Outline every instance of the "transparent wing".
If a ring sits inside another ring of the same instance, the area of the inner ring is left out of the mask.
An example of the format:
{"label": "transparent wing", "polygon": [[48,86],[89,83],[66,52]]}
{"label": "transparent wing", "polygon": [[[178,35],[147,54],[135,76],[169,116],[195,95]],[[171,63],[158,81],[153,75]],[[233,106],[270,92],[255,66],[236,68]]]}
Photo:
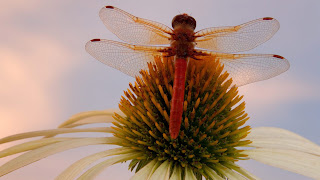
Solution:
{"label": "transparent wing", "polygon": [[106,6],[100,10],[99,14],[101,19],[105,25],[108,29],[122,40],[131,43],[145,45],[170,44],[169,38],[171,37],[172,30],[168,27],[160,23],[155,22],[134,16],[122,10],[112,6]]}
{"label": "transparent wing", "polygon": [[142,69],[147,69],[147,62],[154,62],[154,56],[162,55],[161,51],[167,48],[165,47],[141,46],[133,45],[114,41],[108,40],[97,39],[93,39],[87,43],[85,47],[87,52],[95,58],[105,64],[133,77],[141,75],[138,73]]}
{"label": "transparent wing", "polygon": [[270,39],[278,30],[280,26],[279,22],[276,19],[268,17],[258,19],[236,26],[220,27],[216,27],[204,29],[199,31],[195,33],[196,39],[197,47],[212,50],[217,52],[230,53],[246,51],[254,48]]}
{"label": "transparent wing", "polygon": [[276,76],[288,70],[290,66],[288,60],[279,55],[267,54],[228,54],[205,51],[201,51],[208,54],[210,56],[205,57],[204,60],[212,60],[212,58],[219,60],[224,66],[224,71],[228,72],[233,80],[233,82],[236,86],[240,86],[251,83],[268,79]]}

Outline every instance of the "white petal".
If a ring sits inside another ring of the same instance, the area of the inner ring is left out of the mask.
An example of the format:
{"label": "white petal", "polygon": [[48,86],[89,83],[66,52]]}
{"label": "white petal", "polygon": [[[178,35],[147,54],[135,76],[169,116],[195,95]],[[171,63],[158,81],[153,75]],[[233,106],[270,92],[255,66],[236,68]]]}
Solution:
{"label": "white petal", "polygon": [[214,170],[209,167],[205,166],[207,167],[204,167],[204,170],[209,177],[215,180],[225,180],[225,179],[219,176]]}
{"label": "white petal", "polygon": [[228,179],[233,180],[246,180],[246,178],[245,178],[240,174],[239,174],[232,170],[224,166],[220,165],[216,165],[217,170],[228,178]]}
{"label": "white petal", "polygon": [[171,174],[170,180],[181,180],[181,177],[182,171],[181,167],[176,165],[174,168],[172,175]]}
{"label": "white petal", "polygon": [[55,180],[60,180],[73,179],[77,177],[81,172],[91,164],[100,159],[109,156],[123,154],[129,153],[135,151],[130,148],[115,148],[117,149],[112,149],[94,154],[86,157],[76,162],[62,172]]}
{"label": "white petal", "polygon": [[320,156],[320,146],[294,133],[284,129],[271,127],[257,127],[259,128],[254,128],[252,129],[250,134],[246,137],[247,140],[251,140],[253,142],[248,146],[257,147],[267,148],[284,149],[299,151],[314,154]]}
{"label": "white petal", "polygon": [[160,166],[161,163],[156,159],[154,159],[136,173],[130,180],[149,180],[152,175],[156,169]]}
{"label": "white petal", "polygon": [[237,170],[236,171],[240,173],[249,179],[254,180],[259,180],[261,179],[257,177],[243,168],[239,167],[241,169]]}
{"label": "white petal", "polygon": [[35,149],[51,144],[59,142],[64,141],[75,139],[76,138],[50,138],[46,139],[41,139],[28,142],[16,145],[12,147],[5,149],[1,151],[0,152],[0,158],[15,154]]}
{"label": "white petal", "polygon": [[152,175],[150,179],[151,180],[169,180],[170,170],[172,162],[168,162],[170,161],[168,160],[164,162],[156,169],[156,170]]}
{"label": "white petal", "polygon": [[0,176],[2,176],[6,174],[22,167],[39,160],[53,154],[64,151],[70,149],[89,145],[104,144],[109,143],[115,141],[115,139],[113,138],[80,138],[82,139],[78,139],[60,142],[53,144],[48,145],[25,153],[21,155],[16,158],[11,160],[0,167]]}
{"label": "white petal", "polygon": [[48,130],[36,131],[24,133],[17,134],[0,139],[0,144],[9,142],[17,140],[35,137],[40,136],[50,136],[60,134],[68,133],[87,132],[100,132],[111,133],[115,131],[111,128],[107,127],[96,127],[94,128],[89,128],[77,129],[73,129],[65,128]]}
{"label": "white petal", "polygon": [[107,123],[106,120],[105,116],[96,116],[98,117],[85,118],[87,119],[80,120],[71,124],[63,126],[64,127],[59,127],[62,128],[73,128],[81,126],[90,124],[103,123]]}
{"label": "white petal", "polygon": [[185,169],[185,180],[197,180],[192,170],[192,169],[187,166]]}
{"label": "white petal", "polygon": [[[60,125],[59,128],[61,128],[66,126],[77,122],[85,119],[90,118],[96,119],[96,118],[100,119],[98,120],[105,123],[110,123],[115,121],[112,116],[116,113],[120,115],[124,115],[123,114],[119,109],[109,109],[111,110],[97,111],[92,111],[82,112],[74,115],[69,119]],[[96,120],[92,120],[94,121]]]}
{"label": "white petal", "polygon": [[250,150],[246,150],[242,153],[249,155],[249,158],[259,161],[263,163],[290,171],[309,177],[317,179],[320,179],[320,156],[315,155],[307,153],[296,151],[291,150],[275,149],[261,148]]}
{"label": "white petal", "polygon": [[225,167],[230,169],[230,170],[238,172],[238,173],[250,180],[256,180],[260,179],[258,178],[249,172],[239,166],[232,162],[224,162],[223,164]]}
{"label": "white petal", "polygon": [[[130,160],[135,158],[142,154],[132,153],[128,153],[130,154],[119,155],[117,156],[104,161],[94,166],[84,173],[77,179],[80,180],[90,180],[95,178],[101,171],[110,166],[114,164]],[[67,178],[66,180],[68,180]]]}

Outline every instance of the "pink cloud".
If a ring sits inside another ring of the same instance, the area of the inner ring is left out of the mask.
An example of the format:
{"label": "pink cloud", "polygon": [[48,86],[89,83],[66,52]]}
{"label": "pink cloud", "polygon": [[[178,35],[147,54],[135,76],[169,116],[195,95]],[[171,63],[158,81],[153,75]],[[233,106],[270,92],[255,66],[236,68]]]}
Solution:
{"label": "pink cloud", "polygon": [[302,81],[298,79],[288,79],[288,76],[274,79],[272,79],[257,83],[241,87],[240,88],[240,94],[244,95],[246,101],[250,101],[252,103],[269,105],[273,104],[282,103],[289,103],[295,101],[315,99],[320,99],[319,90],[320,92],[320,86],[316,84],[312,84]]}
{"label": "pink cloud", "polygon": [[58,94],[52,94],[54,88],[64,74],[73,67],[72,56],[58,40],[44,36],[39,36],[35,34],[30,34],[30,36],[26,36],[19,38],[19,42],[25,46],[25,50],[22,50],[18,47],[9,48],[0,43],[0,80],[1,84],[0,93],[0,116],[1,120],[0,133],[0,137],[11,134],[25,131],[36,130],[38,125],[40,126],[57,121],[57,115],[61,110],[56,107],[61,107],[60,103],[56,99]]}

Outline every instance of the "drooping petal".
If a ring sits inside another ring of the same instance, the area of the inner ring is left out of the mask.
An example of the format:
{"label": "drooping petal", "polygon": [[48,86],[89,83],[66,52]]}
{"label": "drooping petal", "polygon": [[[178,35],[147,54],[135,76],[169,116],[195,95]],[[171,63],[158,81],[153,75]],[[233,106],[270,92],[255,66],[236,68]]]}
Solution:
{"label": "drooping petal", "polygon": [[181,167],[176,165],[174,168],[173,172],[170,178],[170,180],[181,180],[181,175],[182,171]]}
{"label": "drooping petal", "polygon": [[259,180],[259,178],[255,176],[251,173],[247,171],[239,166],[232,162],[224,162],[223,165],[228,168],[233,170],[239,173],[243,176],[250,180]]}
{"label": "drooping petal", "polygon": [[44,130],[40,131],[36,131],[24,133],[17,134],[0,139],[0,144],[1,144],[13,141],[18,140],[35,137],[40,136],[50,136],[60,134],[70,133],[87,132],[96,132],[111,133],[115,131],[111,128],[107,127],[94,127],[96,128],[92,128],[74,129],[64,128],[58,129]]}
{"label": "drooping petal", "polygon": [[268,148],[281,149],[285,149],[299,151],[314,154],[320,156],[320,146],[304,138],[299,135],[284,129],[271,127],[257,127],[259,128],[254,128],[252,129],[250,134],[245,138],[252,141],[252,143],[248,145],[254,147]]}
{"label": "drooping petal", "polygon": [[77,177],[81,172],[91,164],[100,159],[109,156],[115,155],[126,154],[132,152],[133,152],[133,150],[129,148],[115,148],[117,149],[112,149],[94,154],[81,159],[73,164],[62,172],[55,180],[60,180],[73,179]]}
{"label": "drooping petal", "polygon": [[246,180],[246,178],[232,170],[224,166],[220,165],[217,164],[216,167],[219,172],[224,175],[229,179],[240,180]]}
{"label": "drooping petal", "polygon": [[239,170],[236,169],[236,171],[240,173],[246,177],[251,180],[259,180],[261,179],[257,177],[243,168],[239,167]]}
{"label": "drooping petal", "polygon": [[59,128],[60,128],[79,122],[77,121],[82,121],[88,118],[89,123],[91,121],[89,120],[95,121],[99,120],[99,122],[104,123],[109,123],[114,122],[113,116],[115,112],[116,113],[122,115],[124,114],[118,109],[114,109],[112,110],[96,111],[92,111],[82,112],[74,115],[69,119],[60,125]]}
{"label": "drooping petal", "polygon": [[170,171],[172,163],[168,160],[164,162],[156,169],[156,170],[152,175],[150,179],[151,180],[169,180]]}
{"label": "drooping petal", "polygon": [[207,175],[211,178],[215,180],[226,180],[224,179],[218,175],[215,171],[216,170],[214,170],[207,166],[204,166],[204,170]]}
{"label": "drooping petal", "polygon": [[250,158],[266,164],[280,168],[300,174],[309,177],[316,179],[320,179],[320,156],[315,155],[298,151],[290,150],[279,149],[263,148],[256,148],[258,149],[246,150],[243,153],[248,155],[249,157]]}
{"label": "drooping petal", "polygon": [[127,153],[129,154],[119,155],[117,156],[106,160],[94,166],[81,175],[78,179],[79,180],[90,180],[95,178],[101,171],[110,166],[114,164],[130,160],[135,158],[142,154],[132,153]]}
{"label": "drooping petal", "polygon": [[187,166],[185,169],[185,180],[197,180],[197,179],[194,174],[191,168]]}
{"label": "drooping petal", "polygon": [[130,180],[149,180],[152,175],[156,169],[160,166],[161,163],[156,159],[154,159],[136,173]]}
{"label": "drooping petal", "polygon": [[59,128],[73,128],[77,127],[91,124],[104,123],[108,123],[110,122],[106,122],[106,118],[104,116],[100,116],[98,117],[94,117],[86,118],[82,120],[80,120],[71,124],[66,125],[62,127]]}
{"label": "drooping petal", "polygon": [[115,138],[109,138],[103,137],[105,138],[83,138],[66,141],[60,142],[53,144],[48,145],[25,153],[10,161],[6,163],[0,167],[0,176],[2,176],[8,173],[18,169],[29,164],[37,161],[48,156],[70,149],[79,147],[83,146],[100,144],[115,143],[113,142],[118,140]]}
{"label": "drooping petal", "polygon": [[77,138],[48,138],[46,139],[41,139],[28,142],[16,145],[12,147],[5,149],[1,151],[0,152],[0,158],[2,158],[11,155],[27,151],[35,149],[51,144],[59,142],[71,140]]}

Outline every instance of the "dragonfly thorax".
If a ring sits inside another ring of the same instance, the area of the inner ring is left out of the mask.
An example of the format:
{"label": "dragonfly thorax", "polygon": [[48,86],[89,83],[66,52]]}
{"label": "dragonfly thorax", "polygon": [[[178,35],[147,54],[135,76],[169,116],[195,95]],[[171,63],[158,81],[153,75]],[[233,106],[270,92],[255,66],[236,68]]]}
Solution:
{"label": "dragonfly thorax", "polygon": [[187,57],[191,57],[195,46],[194,39],[195,41],[194,30],[193,28],[190,28],[190,26],[186,24],[179,24],[177,25],[176,25],[173,31],[171,42],[171,49],[173,50],[173,54],[171,55],[177,55],[177,57],[185,58]]}
{"label": "dragonfly thorax", "polygon": [[173,54],[171,55],[176,55],[177,57],[184,58],[192,56],[192,54],[194,47],[194,41],[195,39],[194,34],[194,30],[196,27],[196,20],[192,17],[186,14],[181,14],[176,16],[175,16],[172,21],[173,33],[171,39],[171,49],[173,50]]}

